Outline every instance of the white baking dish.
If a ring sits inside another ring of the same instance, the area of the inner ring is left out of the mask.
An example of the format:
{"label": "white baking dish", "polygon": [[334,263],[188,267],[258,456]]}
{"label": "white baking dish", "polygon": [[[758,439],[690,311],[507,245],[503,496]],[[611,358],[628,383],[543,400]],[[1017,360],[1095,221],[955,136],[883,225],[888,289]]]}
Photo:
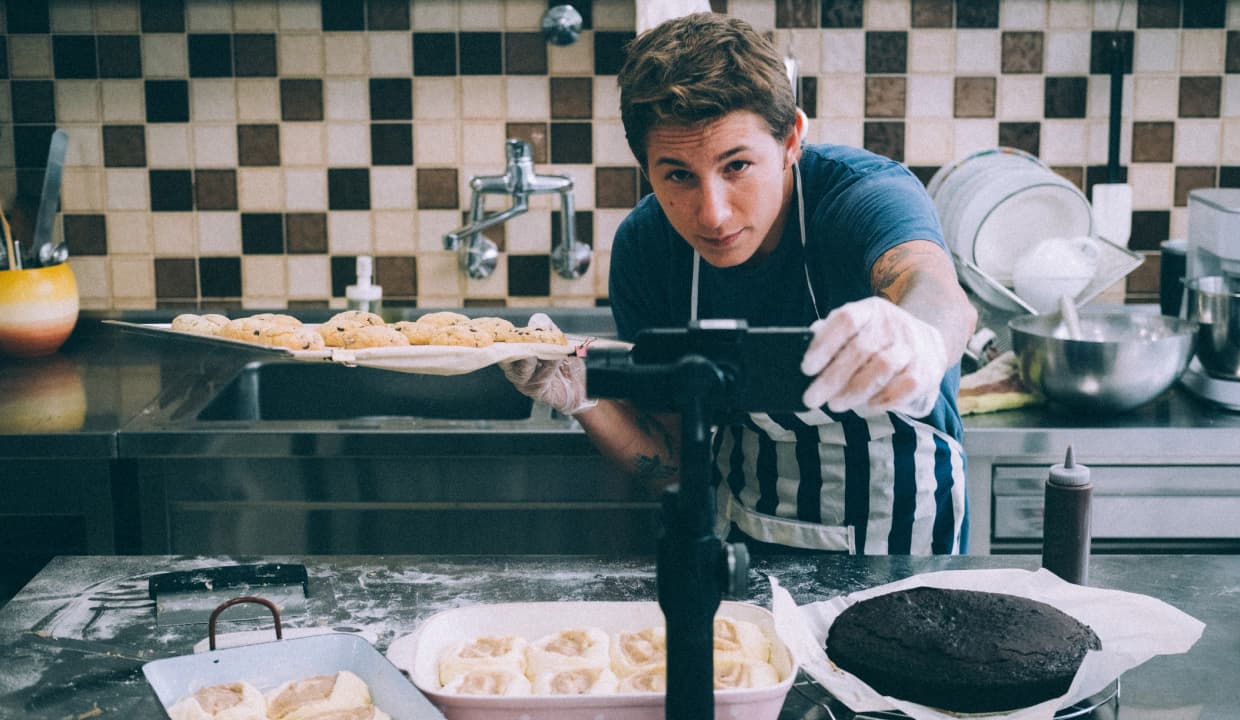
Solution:
{"label": "white baking dish", "polygon": [[288,681],[347,670],[357,675],[369,686],[373,703],[396,720],[436,720],[444,717],[398,670],[365,639],[355,635],[334,633],[225,649],[152,661],[143,666],[144,675],[166,711],[179,700],[206,686],[239,681],[249,682],[261,691],[267,692]]}
{"label": "white baking dish", "polygon": [[[607,632],[634,631],[665,623],[662,611],[656,602],[547,602],[480,605],[440,612],[423,622],[413,634],[396,639],[386,652],[391,663],[408,674],[416,686],[440,708],[449,720],[660,720],[665,717],[664,695],[652,693],[624,693],[588,696],[539,696],[511,697],[465,696],[442,692],[438,680],[438,660],[442,651],[452,643],[482,635],[519,635],[531,641],[569,627],[594,626]],[[771,641],[772,661],[781,681],[776,685],[764,688],[715,691],[715,718],[719,719],[776,720],[796,673],[790,653],[775,632],[772,614],[763,608],[743,603],[723,602],[718,613],[757,624]]]}

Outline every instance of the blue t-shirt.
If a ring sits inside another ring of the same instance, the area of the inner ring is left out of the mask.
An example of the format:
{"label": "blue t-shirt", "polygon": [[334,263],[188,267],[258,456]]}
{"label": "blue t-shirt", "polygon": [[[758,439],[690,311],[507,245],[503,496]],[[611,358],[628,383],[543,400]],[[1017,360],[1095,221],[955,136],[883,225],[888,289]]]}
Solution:
{"label": "blue t-shirt", "polygon": [[[807,230],[806,247],[802,250],[795,189],[780,242],[768,258],[757,265],[722,268],[700,263],[698,318],[734,318],[746,320],[750,326],[807,326],[818,318],[806,286],[807,267],[822,317],[843,304],[873,296],[869,273],[874,262],[889,249],[909,240],[930,240],[945,248],[935,207],[919,180],[901,164],[862,149],[833,145],[805,145],[800,160]],[[609,296],[620,339],[632,341],[641,329],[686,326],[689,321],[694,250],[676,233],[653,194],[644,197],[617,229],[612,248]],[[935,409],[923,420],[959,440],[963,434],[955,401],[959,382],[958,364],[945,375]]]}

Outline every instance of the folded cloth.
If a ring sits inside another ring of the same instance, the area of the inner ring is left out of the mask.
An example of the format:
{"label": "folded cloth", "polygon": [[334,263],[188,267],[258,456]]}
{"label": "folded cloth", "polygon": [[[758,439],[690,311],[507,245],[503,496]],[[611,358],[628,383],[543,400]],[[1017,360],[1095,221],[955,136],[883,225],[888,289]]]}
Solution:
{"label": "folded cloth", "polygon": [[1029,390],[1022,382],[1018,358],[1012,350],[999,355],[975,372],[962,376],[957,401],[958,409],[961,415],[979,414],[1017,408],[1040,403],[1041,398]]}

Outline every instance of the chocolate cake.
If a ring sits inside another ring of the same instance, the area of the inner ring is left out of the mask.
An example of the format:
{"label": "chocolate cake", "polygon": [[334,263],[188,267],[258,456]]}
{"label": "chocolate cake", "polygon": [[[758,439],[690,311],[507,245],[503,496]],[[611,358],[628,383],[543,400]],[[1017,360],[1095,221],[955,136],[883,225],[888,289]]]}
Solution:
{"label": "chocolate cake", "polygon": [[954,712],[996,712],[1029,706],[1066,693],[1088,649],[1100,649],[1100,640],[1091,628],[1050,605],[1018,596],[988,592],[921,587],[889,593],[855,603],[837,617],[829,631],[825,647],[830,660],[882,694]]}

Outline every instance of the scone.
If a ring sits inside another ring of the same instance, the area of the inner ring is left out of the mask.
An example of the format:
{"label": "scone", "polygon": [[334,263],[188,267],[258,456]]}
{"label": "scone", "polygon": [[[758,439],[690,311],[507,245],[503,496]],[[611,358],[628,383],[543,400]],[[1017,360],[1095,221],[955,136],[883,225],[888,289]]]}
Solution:
{"label": "scone", "polygon": [[666,632],[664,627],[657,626],[634,632],[618,632],[612,636],[610,645],[611,665],[617,675],[624,677],[648,666],[666,662]]}
{"label": "scone", "polygon": [[434,345],[480,348],[490,346],[494,341],[494,337],[487,331],[465,325],[452,325],[439,328],[431,337],[429,344]]}
{"label": "scone", "polygon": [[763,631],[754,623],[725,616],[716,616],[713,623],[714,657],[716,665],[725,660],[751,660],[766,662],[770,659],[770,643]]}
{"label": "scone", "polygon": [[260,313],[250,317],[254,320],[278,325],[293,326],[300,326],[304,324],[297,318],[287,314],[277,313]]}
{"label": "scone", "polygon": [[273,326],[273,322],[255,317],[245,317],[232,320],[226,324],[218,331],[217,336],[230,339],[254,343],[259,343],[264,332]]}
{"label": "scone", "polygon": [[458,642],[444,649],[439,658],[438,672],[441,685],[447,686],[459,677],[471,671],[484,669],[507,670],[524,676],[526,672],[526,657],[528,642],[520,636],[509,635],[507,636],[481,636]]}
{"label": "scone", "polygon": [[371,705],[371,697],[366,683],[356,675],[348,671],[342,671],[332,675],[318,675],[285,683],[267,694],[267,716],[272,720],[307,720],[328,711],[361,708]]}
{"label": "scone", "polygon": [[417,322],[438,326],[447,326],[457,324],[464,324],[469,320],[468,316],[460,313],[448,311],[438,311],[425,314],[416,319]]}
{"label": "scone", "polygon": [[766,662],[747,660],[722,660],[714,663],[714,686],[715,690],[732,689],[759,688],[778,684],[779,680],[778,673],[772,665]]}
{"label": "scone", "polygon": [[531,694],[531,681],[523,674],[508,668],[493,667],[472,669],[456,677],[443,688],[444,692],[465,695],[512,696],[526,696]]}
{"label": "scone", "polygon": [[484,316],[470,319],[463,324],[483,330],[493,335],[515,329],[515,326],[509,321],[502,318],[491,316]]}
{"label": "scone", "polygon": [[290,326],[273,324],[261,330],[258,336],[258,342],[269,346],[286,348],[292,350],[320,350],[325,348],[325,340],[320,334],[309,328],[302,326]]}
{"label": "scone", "polygon": [[[408,346],[410,344],[407,338],[398,331],[383,324],[382,326],[367,326],[345,329],[335,336],[339,347],[356,349],[382,347]],[[333,344],[325,338],[328,345]]]}
{"label": "scone", "polygon": [[567,340],[563,332],[557,329],[550,329],[526,327],[517,327],[510,330],[502,330],[496,333],[496,340],[501,342],[516,343],[545,343],[561,345],[567,345]]}
{"label": "scone", "polygon": [[618,692],[625,693],[665,693],[667,688],[666,665],[662,663],[648,666],[621,679],[618,688]]}
{"label": "scone", "polygon": [[532,677],[536,677],[540,674],[554,671],[587,668],[610,668],[609,636],[602,629],[590,627],[583,627],[564,630],[547,635],[531,643],[527,651],[527,674]]}
{"label": "scone", "polygon": [[168,709],[170,720],[263,720],[267,717],[265,700],[261,692],[247,682],[242,681],[205,687],[182,699]]}
{"label": "scone", "polygon": [[221,328],[229,322],[228,318],[217,314],[198,315],[186,313],[178,315],[171,321],[170,329],[177,331],[203,335],[216,335]]}
{"label": "scone", "polygon": [[327,345],[335,347],[346,347],[342,334],[349,330],[366,327],[385,327],[386,324],[382,317],[374,313],[358,310],[348,310],[336,314],[327,321],[319,325],[317,330],[324,338]]}
{"label": "scone", "polygon": [[429,345],[433,336],[440,328],[440,326],[413,321],[399,321],[390,327],[404,335],[411,345]]}
{"label": "scone", "polygon": [[532,692],[536,695],[593,695],[614,693],[618,688],[618,680],[615,674],[608,668],[579,668],[542,673],[535,677],[532,683]]}

